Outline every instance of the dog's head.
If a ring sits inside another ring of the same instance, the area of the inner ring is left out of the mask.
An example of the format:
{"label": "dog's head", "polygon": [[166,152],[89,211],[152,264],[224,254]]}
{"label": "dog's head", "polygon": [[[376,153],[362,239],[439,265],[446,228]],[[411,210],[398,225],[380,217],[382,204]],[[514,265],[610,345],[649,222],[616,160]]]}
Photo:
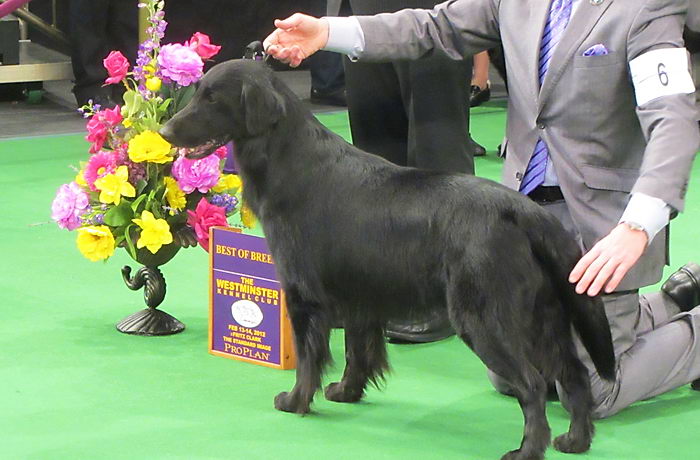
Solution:
{"label": "dog's head", "polygon": [[190,157],[200,158],[212,153],[220,146],[231,140],[240,140],[260,136],[282,119],[286,112],[285,99],[276,87],[272,71],[259,61],[247,60],[232,60],[215,66],[205,75],[189,104],[179,112],[161,128],[160,134],[173,145],[180,147],[205,147]]}

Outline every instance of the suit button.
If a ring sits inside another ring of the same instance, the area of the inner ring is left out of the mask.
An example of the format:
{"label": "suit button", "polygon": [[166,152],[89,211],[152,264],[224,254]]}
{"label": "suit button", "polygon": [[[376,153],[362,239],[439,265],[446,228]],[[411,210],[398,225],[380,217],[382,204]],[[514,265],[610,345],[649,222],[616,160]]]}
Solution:
{"label": "suit button", "polygon": [[520,172],[516,172],[515,176],[516,180],[517,181],[521,181],[522,179],[522,173]]}
{"label": "suit button", "polygon": [[537,125],[538,129],[543,130],[546,128],[545,124],[541,123]]}

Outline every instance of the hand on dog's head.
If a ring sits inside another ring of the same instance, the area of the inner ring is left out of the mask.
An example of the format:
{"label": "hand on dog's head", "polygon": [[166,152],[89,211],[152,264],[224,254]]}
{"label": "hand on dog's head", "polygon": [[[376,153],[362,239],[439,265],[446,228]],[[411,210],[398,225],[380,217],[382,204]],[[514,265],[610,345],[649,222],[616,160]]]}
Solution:
{"label": "hand on dog's head", "polygon": [[[168,142],[178,147],[195,147],[210,143],[218,147],[231,140],[237,141],[262,135],[283,118],[286,112],[286,104],[282,95],[274,86],[274,76],[271,70],[261,62],[250,60],[232,60],[214,66],[202,79],[192,99],[186,107],[179,112],[160,129],[160,133]],[[202,157],[215,151],[215,147],[197,156]]]}

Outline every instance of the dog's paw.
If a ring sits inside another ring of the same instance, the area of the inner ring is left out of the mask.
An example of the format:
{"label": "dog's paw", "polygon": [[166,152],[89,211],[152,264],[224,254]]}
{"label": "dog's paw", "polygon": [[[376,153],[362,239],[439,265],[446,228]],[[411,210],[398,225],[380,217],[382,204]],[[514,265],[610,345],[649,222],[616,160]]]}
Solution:
{"label": "dog's paw", "polygon": [[292,393],[286,392],[281,392],[275,397],[274,402],[274,406],[276,409],[281,411],[299,414],[307,414],[311,411],[308,403],[304,404],[300,404],[293,396]]}
{"label": "dog's paw", "polygon": [[350,390],[341,382],[334,382],[327,386],[324,393],[327,400],[342,403],[354,403],[360,401],[364,395],[364,391]]}
{"label": "dog's paw", "polygon": [[517,449],[509,452],[502,456],[500,460],[544,460],[544,454],[529,453],[521,451],[521,449]]}
{"label": "dog's paw", "polygon": [[553,445],[556,450],[566,453],[582,453],[587,451],[590,449],[591,441],[590,437],[587,439],[582,437],[576,438],[569,433],[565,433],[555,438]]}

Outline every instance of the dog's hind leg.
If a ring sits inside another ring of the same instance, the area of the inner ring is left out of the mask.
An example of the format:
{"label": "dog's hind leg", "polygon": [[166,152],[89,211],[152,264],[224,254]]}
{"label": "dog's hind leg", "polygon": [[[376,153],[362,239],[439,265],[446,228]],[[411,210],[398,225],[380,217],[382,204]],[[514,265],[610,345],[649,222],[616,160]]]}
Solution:
{"label": "dog's hind leg", "polygon": [[324,391],[326,399],[337,402],[353,403],[362,399],[366,386],[370,382],[376,386],[383,380],[385,371],[389,369],[384,333],[384,329],[379,322],[368,324],[345,324],[345,347],[346,367],[341,381],[329,384]]}
{"label": "dog's hind leg", "polygon": [[505,454],[501,460],[540,460],[544,458],[544,453],[551,440],[551,432],[546,417],[545,409],[547,390],[547,385],[545,380],[533,365],[524,358],[516,361],[511,355],[506,355],[507,351],[487,339],[493,346],[486,345],[480,340],[483,335],[479,338],[472,337],[473,349],[486,365],[509,382],[522,410],[524,418],[524,433],[520,448]]}
{"label": "dog's hind leg", "polygon": [[559,382],[566,396],[566,404],[571,416],[571,422],[568,432],[557,437],[553,444],[558,451],[569,453],[581,453],[589,450],[594,432],[594,428],[591,418],[591,412],[593,405],[590,383],[587,370],[572,350],[565,352],[570,355],[564,359],[562,372],[559,378]]}
{"label": "dog's hind leg", "polygon": [[282,411],[304,414],[310,412],[310,405],[316,392],[321,386],[321,380],[324,369],[331,360],[329,345],[330,323],[325,310],[318,304],[303,299],[294,288],[286,290],[288,308],[294,334],[295,344],[295,349],[297,357],[296,382],[291,392],[283,392],[277,395],[274,402],[275,408]]}

